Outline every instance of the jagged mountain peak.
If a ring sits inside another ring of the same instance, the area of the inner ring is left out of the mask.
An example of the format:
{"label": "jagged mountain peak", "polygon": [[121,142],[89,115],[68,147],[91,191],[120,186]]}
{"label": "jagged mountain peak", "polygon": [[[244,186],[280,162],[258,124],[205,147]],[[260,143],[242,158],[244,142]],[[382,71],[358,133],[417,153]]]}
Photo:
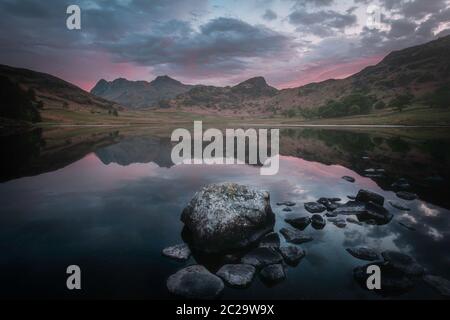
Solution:
{"label": "jagged mountain peak", "polygon": [[173,98],[177,95],[188,91],[192,86],[184,84],[166,75],[156,77],[152,82],[142,81],[133,81],[122,78],[118,78],[110,82],[100,80],[97,84],[91,91],[91,93],[109,100],[114,101],[131,108],[143,108],[157,105],[159,101]]}
{"label": "jagged mountain peak", "polygon": [[157,76],[150,84],[154,85],[169,84],[173,84],[178,85],[182,84],[181,82],[168,76],[169,75],[160,75],[162,76]]}

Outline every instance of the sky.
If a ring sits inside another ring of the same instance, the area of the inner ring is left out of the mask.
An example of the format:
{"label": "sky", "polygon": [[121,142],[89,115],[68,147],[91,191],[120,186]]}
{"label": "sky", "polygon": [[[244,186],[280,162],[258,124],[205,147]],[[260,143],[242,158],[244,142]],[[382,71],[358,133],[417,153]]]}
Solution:
{"label": "sky", "polygon": [[[344,78],[380,61],[390,52],[430,41],[444,35],[450,34],[450,0],[215,0],[17,0],[0,0],[0,63],[50,73],[89,91],[100,79],[113,80],[120,77],[129,79],[150,81],[159,75],[168,75],[187,84],[233,85],[255,76],[264,76],[268,83],[278,88],[295,87],[332,78]],[[81,8],[81,30],[70,30],[66,28],[67,6],[76,4]],[[379,13],[379,23],[373,24],[367,8]]]}

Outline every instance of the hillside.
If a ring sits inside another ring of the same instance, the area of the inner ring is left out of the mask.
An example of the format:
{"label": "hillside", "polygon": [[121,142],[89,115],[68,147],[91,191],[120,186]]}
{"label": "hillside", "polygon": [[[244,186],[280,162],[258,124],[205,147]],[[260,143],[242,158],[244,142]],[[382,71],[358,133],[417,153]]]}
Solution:
{"label": "hillside", "polygon": [[144,81],[130,81],[123,78],[119,78],[113,81],[109,82],[103,79],[98,82],[91,91],[91,93],[98,96],[118,103],[133,109],[157,106],[159,102],[168,99],[173,98],[180,94],[184,93],[193,88],[193,86],[184,84],[167,76],[159,76],[150,82]]}
{"label": "hillside", "polygon": [[[327,105],[339,108],[338,102],[342,102],[351,108],[347,100],[360,100],[361,96],[366,97],[366,103],[373,109],[382,109],[386,106],[399,107],[405,99],[404,106],[415,103],[433,106],[444,106],[448,105],[448,99],[450,84],[450,58],[448,54],[450,50],[450,35],[425,44],[390,53],[379,64],[365,68],[360,72],[345,79],[339,80],[329,80],[318,83],[313,83],[297,88],[282,90],[279,95],[273,98],[266,107],[267,112],[274,110],[280,111],[293,109],[297,113],[307,117],[315,114],[321,116],[320,111],[326,112]],[[364,110],[357,110],[353,114],[365,114]],[[352,115],[349,109],[344,110],[345,115]],[[331,114],[330,118],[339,114]]]}
{"label": "hillside", "polygon": [[176,97],[176,98],[166,102],[167,107],[181,108],[192,112],[209,113],[220,113],[221,115],[244,114],[257,113],[256,110],[265,106],[270,102],[272,98],[278,94],[278,90],[276,88],[269,86],[263,77],[255,77],[242,82],[235,86],[231,87],[220,87],[199,85],[187,92]]}
{"label": "hillside", "polygon": [[[36,122],[43,120],[47,121],[64,122],[64,119],[59,116],[63,113],[83,113],[91,116],[99,114],[108,115],[114,115],[124,108],[115,103],[93,95],[72,84],[51,75],[25,69],[11,67],[4,65],[0,65],[0,77],[2,85],[2,101],[0,117],[9,119]],[[3,112],[8,109],[13,111]]]}
{"label": "hillside", "polygon": [[233,87],[196,86],[189,91],[174,98],[163,105],[196,113],[214,113],[223,115],[244,114],[264,116],[280,114],[289,117],[299,116],[307,119],[316,118],[331,118],[355,115],[363,115],[378,111],[385,108],[397,108],[401,110],[413,104],[441,107],[446,107],[450,98],[449,94],[450,80],[450,35],[425,44],[390,53],[377,65],[368,67],[360,72],[345,79],[339,80],[330,79],[319,83],[313,83],[297,88],[278,90],[269,86],[262,77],[255,77]]}

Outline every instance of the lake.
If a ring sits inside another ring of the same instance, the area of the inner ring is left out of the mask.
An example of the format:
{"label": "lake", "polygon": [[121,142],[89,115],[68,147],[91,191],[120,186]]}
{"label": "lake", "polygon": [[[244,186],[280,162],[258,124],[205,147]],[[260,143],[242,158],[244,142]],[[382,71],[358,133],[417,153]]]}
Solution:
{"label": "lake", "polygon": [[[170,128],[99,127],[54,127],[10,135],[0,136],[3,151],[0,179],[0,252],[0,298],[105,298],[172,299],[166,288],[166,279],[178,270],[196,262],[193,256],[186,262],[173,261],[161,255],[161,250],[168,246],[183,242],[180,214],[197,190],[210,183],[232,182],[255,186],[270,192],[272,208],[276,216],[275,231],[287,226],[283,219],[288,215],[276,202],[295,201],[292,213],[308,214],[302,203],[325,197],[340,197],[344,203],[361,189],[367,189],[383,195],[386,200],[385,206],[395,217],[385,225],[351,224],[339,228],[329,221],[321,231],[307,226],[304,233],[313,237],[313,241],[301,245],[307,252],[306,256],[296,267],[286,267],[286,280],[270,287],[256,277],[249,288],[241,289],[225,288],[221,299],[439,299],[440,295],[418,278],[413,289],[394,295],[384,295],[363,289],[353,278],[353,268],[369,263],[353,257],[344,249],[362,245],[371,247],[380,252],[386,250],[400,251],[413,257],[430,273],[450,279],[450,129],[442,128],[284,128],[280,130],[280,170],[276,176],[261,176],[257,165],[172,165],[171,156]],[[73,264],[80,265],[82,272],[82,290],[75,292],[66,290],[66,267]],[[408,201],[397,198],[395,183],[402,177],[410,184],[408,191],[416,193],[420,199]],[[399,211],[388,204],[388,199],[401,202],[412,210]],[[214,272],[219,267],[212,260],[207,267]],[[343,180],[342,176],[355,177],[354,184]]]}

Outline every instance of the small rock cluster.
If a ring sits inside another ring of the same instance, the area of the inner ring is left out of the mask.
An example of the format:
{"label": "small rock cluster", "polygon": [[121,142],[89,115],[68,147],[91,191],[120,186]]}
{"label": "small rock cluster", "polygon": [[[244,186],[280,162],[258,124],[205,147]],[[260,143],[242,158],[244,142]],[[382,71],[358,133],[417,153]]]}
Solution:
{"label": "small rock cluster", "polygon": [[[385,206],[385,200],[383,196],[368,190],[361,189],[356,196],[348,196],[350,201],[342,204],[339,198],[321,198],[314,202],[304,203],[304,209],[312,215],[287,213],[284,221],[291,226],[281,228],[279,232],[288,244],[283,244],[278,233],[273,232],[275,219],[270,204],[270,196],[268,192],[234,184],[221,184],[207,186],[197,193],[183,212],[181,218],[189,235],[188,242],[166,248],[162,251],[162,255],[185,262],[194,253],[221,255],[223,264],[214,273],[201,265],[192,265],[180,270],[167,279],[167,288],[172,294],[191,299],[212,299],[218,297],[226,285],[241,288],[249,286],[257,274],[264,283],[274,284],[286,278],[286,267],[296,266],[307,253],[298,245],[314,240],[303,232],[310,224],[313,229],[320,230],[326,227],[328,222],[339,228],[345,228],[348,223],[359,225],[381,225],[389,223],[394,216]],[[372,248],[360,246],[346,249],[349,254],[360,260],[370,261],[370,264],[357,267],[353,271],[354,280],[366,289],[367,271],[368,265],[378,265],[382,271],[382,290],[378,293],[385,295],[404,292],[414,287],[415,283],[421,278],[438,292],[445,296],[450,296],[450,282],[438,276],[426,274],[424,268],[408,255],[399,252],[389,251],[378,252]],[[297,203],[289,201],[276,203],[285,212],[290,212]],[[397,210],[409,211],[405,204],[390,199],[389,205]],[[405,200],[413,200],[416,196],[405,191],[398,191],[397,196]],[[403,227],[414,230],[412,226],[399,222]],[[349,182],[354,182],[354,178],[342,177]],[[405,181],[398,182],[406,188]]]}
{"label": "small rock cluster", "polygon": [[[270,197],[268,192],[234,184],[214,184],[206,187],[197,193],[183,212],[181,218],[189,234],[190,244],[179,244],[163,249],[162,255],[178,260],[185,261],[191,256],[191,247],[194,253],[219,255],[223,257],[222,261],[230,261],[220,267],[215,274],[202,265],[192,265],[180,270],[168,278],[167,285],[169,292],[177,296],[192,299],[213,299],[219,296],[224,288],[224,283],[231,287],[248,287],[257,273],[263,282],[270,284],[274,284],[286,278],[285,270],[288,265],[293,266],[297,265],[306,254],[301,247],[289,244],[282,245],[278,233],[273,232],[274,216],[270,206]],[[313,240],[295,230],[282,229],[280,233],[284,235],[289,242],[298,243]],[[295,206],[294,202],[279,203],[287,208]]]}

